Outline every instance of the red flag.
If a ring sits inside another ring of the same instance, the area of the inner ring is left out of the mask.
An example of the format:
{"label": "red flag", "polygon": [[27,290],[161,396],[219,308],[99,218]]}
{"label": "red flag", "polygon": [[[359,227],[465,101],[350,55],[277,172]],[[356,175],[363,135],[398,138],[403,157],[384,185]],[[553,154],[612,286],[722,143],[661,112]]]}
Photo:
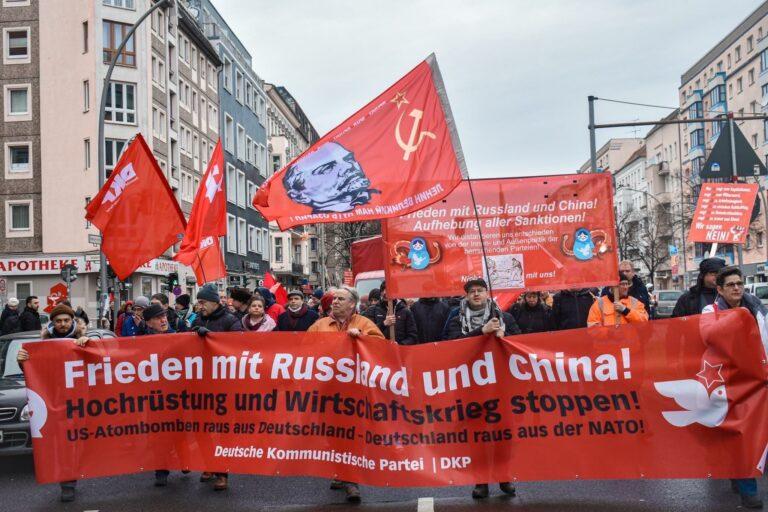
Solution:
{"label": "red flag", "polygon": [[447,196],[467,175],[460,144],[435,57],[431,55],[382,94],[330,132],[265,182],[253,199],[253,204],[268,221],[276,220],[282,230],[296,225],[321,222],[351,222],[400,216],[420,209]]}
{"label": "red flag", "polygon": [[142,136],[138,134],[125,151],[102,188],[86,208],[86,219],[100,229],[102,237],[102,249],[118,277],[123,281],[137,268],[152,259],[159,256],[173,244],[178,241],[178,237],[185,229],[184,217],[163,173]]}
{"label": "red flag", "polygon": [[196,195],[183,241],[179,251],[173,258],[177,261],[193,268],[198,283],[205,283],[227,276],[226,269],[218,237],[227,235],[225,186],[223,172],[225,164],[220,139],[212,154],[210,162]]}
{"label": "red flag", "polygon": [[287,290],[283,287],[281,283],[275,279],[271,272],[266,272],[263,282],[265,288],[269,289],[274,296],[277,303],[283,306],[287,304]]}

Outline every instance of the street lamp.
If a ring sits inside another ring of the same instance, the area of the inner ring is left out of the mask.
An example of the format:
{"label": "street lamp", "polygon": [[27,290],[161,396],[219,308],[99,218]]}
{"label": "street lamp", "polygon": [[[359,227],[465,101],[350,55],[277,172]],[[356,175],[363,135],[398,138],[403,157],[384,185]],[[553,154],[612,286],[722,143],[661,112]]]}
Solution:
{"label": "street lamp", "polygon": [[[132,25],[113,54],[105,77],[101,97],[97,140],[98,148],[98,176],[99,190],[103,187],[106,180],[105,172],[104,135],[105,110],[111,82],[112,73],[119,57],[128,41],[132,38],[138,26],[158,8],[173,5],[173,0],[158,0]],[[103,242],[103,234],[100,243],[100,299],[98,303],[98,317],[100,321],[106,314],[108,293],[106,256],[101,249]],[[119,292],[116,296],[115,311],[119,306]]]}

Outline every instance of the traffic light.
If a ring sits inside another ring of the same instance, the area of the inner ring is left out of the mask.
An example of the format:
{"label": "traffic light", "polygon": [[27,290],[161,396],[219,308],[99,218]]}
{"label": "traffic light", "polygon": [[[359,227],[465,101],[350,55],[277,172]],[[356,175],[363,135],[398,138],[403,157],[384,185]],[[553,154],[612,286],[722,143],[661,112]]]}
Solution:
{"label": "traffic light", "polygon": [[164,280],[162,285],[162,289],[166,291],[171,291],[175,289],[179,284],[179,277],[177,272],[170,272]]}

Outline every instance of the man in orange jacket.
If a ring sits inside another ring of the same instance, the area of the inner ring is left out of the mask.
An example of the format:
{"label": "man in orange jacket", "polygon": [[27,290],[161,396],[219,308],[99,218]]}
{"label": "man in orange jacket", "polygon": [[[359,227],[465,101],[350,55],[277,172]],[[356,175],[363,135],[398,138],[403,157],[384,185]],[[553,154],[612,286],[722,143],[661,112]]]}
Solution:
{"label": "man in orange jacket", "polygon": [[629,290],[631,286],[631,281],[626,274],[620,272],[619,294],[620,300],[614,303],[612,295],[607,295],[600,297],[591,307],[588,315],[587,324],[588,327],[600,326],[613,326],[621,324],[648,322],[648,314],[642,302],[635,298],[629,296]]}

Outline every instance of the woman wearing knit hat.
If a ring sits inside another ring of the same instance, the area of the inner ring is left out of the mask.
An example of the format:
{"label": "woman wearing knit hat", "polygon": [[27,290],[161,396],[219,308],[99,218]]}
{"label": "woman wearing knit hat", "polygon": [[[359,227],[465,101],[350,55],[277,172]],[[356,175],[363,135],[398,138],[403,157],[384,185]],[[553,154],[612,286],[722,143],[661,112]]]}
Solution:
{"label": "woman wearing knit hat", "polygon": [[[85,330],[83,326],[75,321],[75,311],[70,307],[64,304],[60,304],[53,308],[50,314],[50,323],[42,330],[41,339],[63,339],[67,338],[72,339],[75,344],[81,347],[85,346],[89,340],[85,335]],[[61,492],[60,498],[62,502],[70,502],[75,500],[75,488],[77,481],[60,482]],[[17,360],[23,371],[23,365],[25,361],[29,360],[29,353],[23,348],[17,353]]]}

